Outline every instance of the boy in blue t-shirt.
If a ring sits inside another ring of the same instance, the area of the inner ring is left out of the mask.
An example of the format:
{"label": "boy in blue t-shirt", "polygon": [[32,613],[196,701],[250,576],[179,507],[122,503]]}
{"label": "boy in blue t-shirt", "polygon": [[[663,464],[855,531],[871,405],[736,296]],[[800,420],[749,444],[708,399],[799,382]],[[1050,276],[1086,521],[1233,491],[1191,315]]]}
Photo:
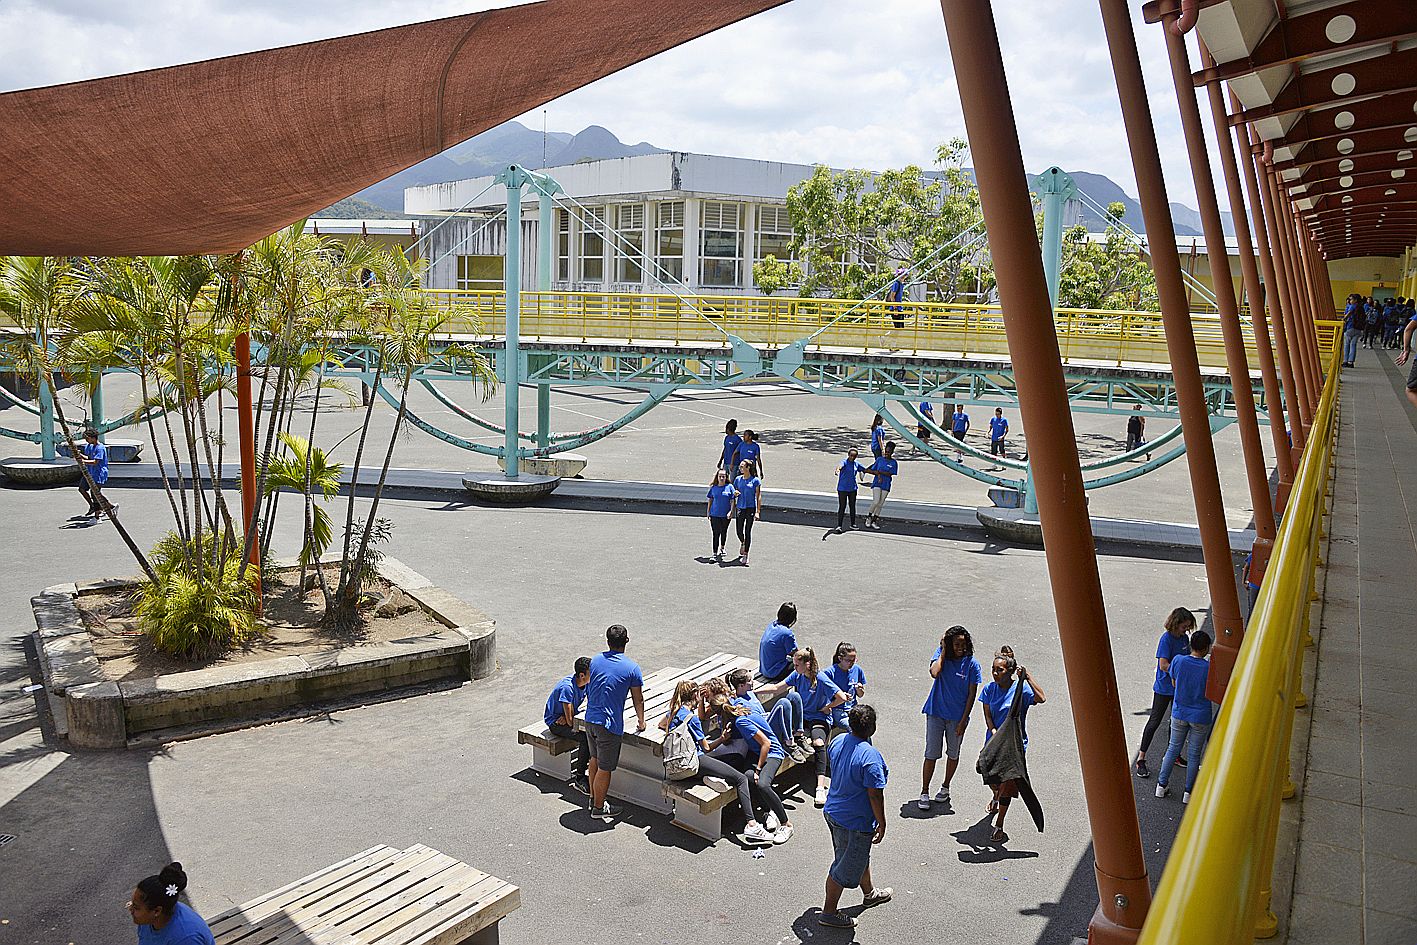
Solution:
{"label": "boy in blue t-shirt", "polygon": [[886,441],[883,455],[874,462],[868,471],[875,475],[872,483],[873,499],[867,513],[866,528],[881,529],[880,515],[891,488],[894,476],[898,473],[898,461],[893,458],[896,445],[895,441]]}
{"label": "boy in blue t-shirt", "polygon": [[1201,629],[1190,634],[1189,653],[1170,660],[1169,673],[1175,687],[1172,710],[1170,742],[1157,777],[1156,797],[1161,798],[1169,794],[1168,784],[1172,769],[1183,747],[1187,745],[1186,785],[1182,803],[1188,803],[1198,775],[1200,762],[1211,731],[1213,708],[1205,693],[1210,663],[1206,659],[1212,643],[1210,635]]}
{"label": "boy in blue t-shirt", "polygon": [[990,419],[990,454],[1005,457],[1005,438],[1009,428],[1009,422],[1004,418],[1002,408],[996,408],[994,417]]}
{"label": "boy in blue t-shirt", "polygon": [[547,701],[544,712],[544,722],[554,736],[575,740],[576,745],[571,754],[572,784],[575,789],[584,794],[590,794],[586,775],[589,756],[587,737],[584,732],[575,729],[574,719],[585,698],[585,689],[589,682],[591,661],[590,657],[582,656],[575,661],[573,673],[560,680],[553,689]]}
{"label": "boy in blue t-shirt", "polygon": [[[81,476],[78,488],[88,503],[88,510],[85,517],[98,518],[103,511],[104,500],[102,494],[102,488],[109,479],[108,453],[106,446],[99,442],[97,430],[91,428],[84,431],[85,442],[80,448],[79,462],[86,467],[89,474],[87,477]],[[93,488],[89,487],[92,478]]]}
{"label": "boy in blue t-shirt", "polygon": [[739,450],[743,440],[737,433],[737,419],[729,419],[726,424],[722,451],[719,463],[719,468],[723,469],[731,480],[737,475],[739,467]]}
{"label": "boy in blue t-shirt", "polygon": [[880,843],[886,831],[884,792],[888,779],[888,768],[880,752],[870,743],[877,726],[876,711],[868,704],[858,704],[848,714],[849,732],[839,736],[830,746],[832,778],[824,809],[833,847],[833,860],[828,871],[824,904],[817,923],[829,927],[850,928],[856,926],[855,918],[839,912],[840,898],[845,888],[861,888],[864,895],[863,908],[886,903],[893,897],[891,888],[874,886],[870,870],[870,856],[873,845]]}
{"label": "boy in blue t-shirt", "polygon": [[640,666],[624,654],[630,635],[625,627],[617,624],[608,628],[606,634],[608,649],[591,660],[587,685],[585,718],[589,742],[593,750],[588,766],[588,781],[591,791],[591,815],[608,823],[621,812],[606,800],[613,772],[618,765],[624,730],[624,712],[627,695],[632,701],[636,715],[636,733],[644,732],[646,725],[643,691],[643,675]]}

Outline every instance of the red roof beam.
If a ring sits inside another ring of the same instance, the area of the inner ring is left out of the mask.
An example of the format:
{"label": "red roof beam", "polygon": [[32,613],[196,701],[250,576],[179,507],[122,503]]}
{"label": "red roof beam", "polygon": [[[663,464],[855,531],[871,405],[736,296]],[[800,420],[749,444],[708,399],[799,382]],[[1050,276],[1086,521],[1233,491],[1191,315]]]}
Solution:
{"label": "red roof beam", "polygon": [[1404,129],[1412,126],[1417,119],[1414,105],[1417,101],[1417,93],[1408,92],[1390,94],[1306,112],[1280,137],[1264,139],[1277,149],[1283,147],[1294,148],[1303,143],[1332,139],[1336,141],[1366,132],[1382,129]]}
{"label": "red roof beam", "polygon": [[1231,124],[1281,116],[1392,92],[1417,90],[1417,46],[1334,67],[1300,74],[1279,93],[1271,104],[1243,110],[1231,116]]}

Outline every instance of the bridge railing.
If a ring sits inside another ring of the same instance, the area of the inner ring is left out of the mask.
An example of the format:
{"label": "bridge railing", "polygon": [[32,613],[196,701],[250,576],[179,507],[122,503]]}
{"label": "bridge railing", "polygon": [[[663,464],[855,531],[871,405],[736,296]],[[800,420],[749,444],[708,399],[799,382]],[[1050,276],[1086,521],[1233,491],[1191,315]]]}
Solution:
{"label": "bridge railing", "polygon": [[[676,296],[669,293],[522,292],[521,333],[525,338],[569,340],[616,339],[634,343],[661,342],[673,344],[722,342],[728,332],[758,346],[782,347],[810,336],[817,348],[962,356],[1007,356],[1008,348],[999,306],[953,303],[868,301],[780,296]],[[1159,312],[1061,309],[1055,315],[1064,362],[1166,364],[1170,362]],[[448,305],[465,305],[478,314],[485,334],[502,334],[505,326],[505,297],[501,291],[428,290]],[[1192,321],[1202,365],[1223,368],[1226,362],[1219,320],[1213,315],[1195,314]],[[1252,332],[1247,320],[1242,327],[1254,365]]]}
{"label": "bridge railing", "polygon": [[1276,931],[1269,901],[1280,799],[1294,790],[1289,781],[1289,748],[1302,666],[1331,459],[1335,443],[1339,372],[1336,358],[1331,358],[1329,374],[1273,551],[1193,793],[1167,861],[1140,942],[1144,945],[1191,942],[1212,945],[1239,945]]}

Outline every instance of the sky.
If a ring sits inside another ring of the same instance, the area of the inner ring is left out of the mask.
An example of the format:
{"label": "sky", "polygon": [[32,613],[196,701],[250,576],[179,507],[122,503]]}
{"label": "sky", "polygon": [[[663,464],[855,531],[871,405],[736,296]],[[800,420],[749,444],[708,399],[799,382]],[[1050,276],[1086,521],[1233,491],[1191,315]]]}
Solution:
{"label": "sky", "polygon": [[[628,143],[646,141],[667,149],[791,162],[877,169],[932,162],[936,144],[965,132],[939,5],[935,0],[797,0],[656,57],[547,104],[544,117],[549,130],[575,132],[590,124],[602,124]],[[508,1],[392,0],[0,0],[0,92],[43,86],[285,45],[506,5]],[[994,6],[1026,167],[1031,174],[1052,165],[1106,174],[1131,195],[1137,194],[1096,0],[995,0]],[[1139,0],[1131,6],[1171,200],[1196,205],[1160,26],[1142,23]],[[554,65],[555,50],[537,50],[528,35],[526,53],[545,65]],[[520,119],[533,128],[542,127],[541,109]]]}

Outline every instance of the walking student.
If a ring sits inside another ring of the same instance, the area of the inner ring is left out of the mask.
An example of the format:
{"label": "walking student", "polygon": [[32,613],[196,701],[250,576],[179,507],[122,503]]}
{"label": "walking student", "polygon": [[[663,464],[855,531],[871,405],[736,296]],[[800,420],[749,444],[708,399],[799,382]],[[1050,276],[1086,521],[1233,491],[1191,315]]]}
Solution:
{"label": "walking student", "polygon": [[1361,299],[1355,293],[1348,296],[1343,320],[1342,351],[1342,366],[1351,367],[1355,366],[1358,344],[1364,325],[1364,314]]}
{"label": "walking student", "polygon": [[551,733],[561,738],[570,739],[576,743],[571,755],[572,786],[581,793],[590,795],[587,773],[589,758],[589,748],[586,733],[575,730],[574,719],[584,700],[586,687],[589,683],[591,658],[583,656],[576,659],[572,673],[559,681],[553,689],[545,706],[544,721]]}
{"label": "walking student", "polygon": [[739,449],[742,443],[742,439],[737,433],[738,420],[730,419],[726,422],[722,451],[719,461],[719,468],[725,471],[731,479],[739,468]]}
{"label": "walking student", "polygon": [[748,566],[753,524],[760,518],[762,499],[762,480],[757,476],[754,463],[750,460],[745,460],[740,465],[741,474],[733,481],[737,535],[740,540],[740,552],[739,561],[743,566]]}
{"label": "walking student", "polygon": [[132,921],[137,927],[139,945],[214,945],[214,937],[205,921],[191,908],[178,899],[189,883],[180,862],[172,862],[155,875],[149,876],[140,881],[132,891],[127,907]]}
{"label": "walking student", "polygon": [[1134,762],[1136,777],[1147,778],[1149,774],[1146,758],[1147,751],[1157,729],[1171,707],[1175,692],[1174,684],[1170,675],[1170,664],[1176,657],[1189,652],[1189,635],[1196,627],[1195,617],[1188,609],[1179,607],[1174,609],[1164,622],[1164,628],[1157,645],[1152,703],[1149,717],[1142,734],[1140,746]]}
{"label": "walking student", "polygon": [[[1409,317],[1401,339],[1399,353],[1395,359],[1395,365],[1402,366],[1409,360],[1414,338],[1414,334],[1417,330],[1417,317]],[[1409,372],[1406,384],[1406,394],[1412,405],[1417,406],[1417,360],[1414,360],[1413,365]]]}
{"label": "walking student", "polygon": [[1002,408],[996,408],[994,417],[989,420],[990,432],[990,452],[991,456],[1005,457],[1005,438],[1009,429],[1009,422],[1004,418]]}
{"label": "walking student", "polygon": [[712,547],[711,555],[714,559],[721,560],[723,555],[735,493],[733,486],[728,482],[728,474],[724,469],[718,469],[708,489],[706,515],[710,522]]}
{"label": "walking student", "polygon": [[867,908],[888,902],[892,896],[891,888],[874,886],[870,870],[870,849],[884,839],[886,828],[884,791],[888,780],[888,769],[883,757],[870,741],[876,730],[877,718],[874,708],[864,703],[854,707],[848,715],[849,732],[836,738],[830,749],[832,769],[835,775],[825,804],[824,815],[832,839],[833,859],[826,878],[824,904],[817,923],[826,927],[851,928],[857,924],[855,918],[839,912],[840,899],[845,889],[861,888],[864,894],[863,907]]}
{"label": "walking student", "polygon": [[866,527],[879,530],[881,513],[892,486],[894,476],[898,473],[898,461],[893,458],[896,445],[895,441],[886,441],[884,454],[877,459],[867,471],[875,475],[872,482],[873,498],[867,513]]}
{"label": "walking student", "polygon": [[1126,432],[1126,443],[1125,452],[1130,453],[1145,443],[1145,427],[1146,419],[1141,413],[1141,404],[1134,406],[1134,413],[1128,417]]}
{"label": "walking student", "polygon": [[[1029,706],[1046,702],[1046,696],[1028,671],[1018,665],[1011,646],[1003,646],[996,655],[991,667],[992,681],[985,685],[977,700],[982,704],[987,729],[985,741],[990,739],[1007,718],[1015,700],[1014,675],[1016,671],[1023,684],[1019,688],[1019,726],[1025,752],[1028,742],[1026,731],[1026,714]],[[1004,823],[1011,799],[1019,794],[1015,781],[1007,780],[991,787],[994,796],[987,809],[988,813],[998,815],[991,839],[995,843],[1007,841]]]}
{"label": "walking student", "polygon": [[1168,747],[1157,775],[1156,797],[1163,798],[1169,794],[1169,781],[1172,770],[1184,746],[1187,751],[1186,783],[1182,801],[1188,804],[1198,776],[1200,764],[1212,727],[1212,705],[1205,695],[1209,666],[1207,657],[1212,643],[1210,635],[1201,629],[1190,634],[1189,653],[1171,659],[1169,673],[1175,685],[1175,697],[1172,707],[1171,733]]}
{"label": "walking student", "polygon": [[837,471],[838,476],[837,489],[838,501],[837,534],[843,533],[845,515],[848,507],[850,511],[850,525],[853,530],[857,529],[856,516],[856,502],[858,491],[858,477],[870,471],[858,462],[858,450],[853,447],[848,450],[846,458],[840,464]]}
{"label": "walking student", "polygon": [[947,757],[944,779],[933,800],[940,804],[950,803],[950,786],[958,766],[962,741],[982,679],[982,668],[975,657],[972,637],[965,627],[957,625],[946,630],[929,664],[929,673],[933,681],[922,710],[925,717],[925,747],[920,796],[916,803],[920,810],[929,810],[931,805],[929,790],[939,758]]}
{"label": "walking student", "polygon": [[922,401],[919,405],[919,412],[922,419],[917,425],[917,437],[922,443],[929,444],[931,437],[930,425],[935,423],[935,416],[932,404],[928,401]]}
{"label": "walking student", "polygon": [[643,674],[638,664],[624,654],[630,635],[625,627],[617,624],[607,628],[606,635],[608,649],[591,660],[586,695],[586,720],[592,754],[588,764],[591,815],[609,823],[622,812],[606,800],[614,771],[618,765],[624,731],[624,711],[627,694],[632,701],[637,717],[636,733],[643,732],[646,727],[643,693]]}
{"label": "walking student", "polygon": [[882,414],[876,413],[870,426],[870,447],[873,457],[879,457],[883,454],[885,438],[884,420]]}
{"label": "walking student", "polygon": [[738,459],[739,465],[746,461],[752,462],[759,478],[765,478],[764,465],[762,461],[762,448],[754,430],[744,430],[742,441],[738,448]]}
{"label": "walking student", "polygon": [[951,432],[956,440],[963,441],[970,427],[970,419],[964,408],[964,404],[957,404],[955,411],[951,418]]}
{"label": "walking student", "polygon": [[[85,517],[97,518],[103,513],[103,503],[102,488],[109,479],[109,462],[107,447],[99,441],[96,429],[88,428],[83,432],[85,442],[80,448],[79,462],[88,468],[89,477],[81,476],[78,488],[89,506]],[[89,481],[90,477],[94,484],[91,492]]]}

